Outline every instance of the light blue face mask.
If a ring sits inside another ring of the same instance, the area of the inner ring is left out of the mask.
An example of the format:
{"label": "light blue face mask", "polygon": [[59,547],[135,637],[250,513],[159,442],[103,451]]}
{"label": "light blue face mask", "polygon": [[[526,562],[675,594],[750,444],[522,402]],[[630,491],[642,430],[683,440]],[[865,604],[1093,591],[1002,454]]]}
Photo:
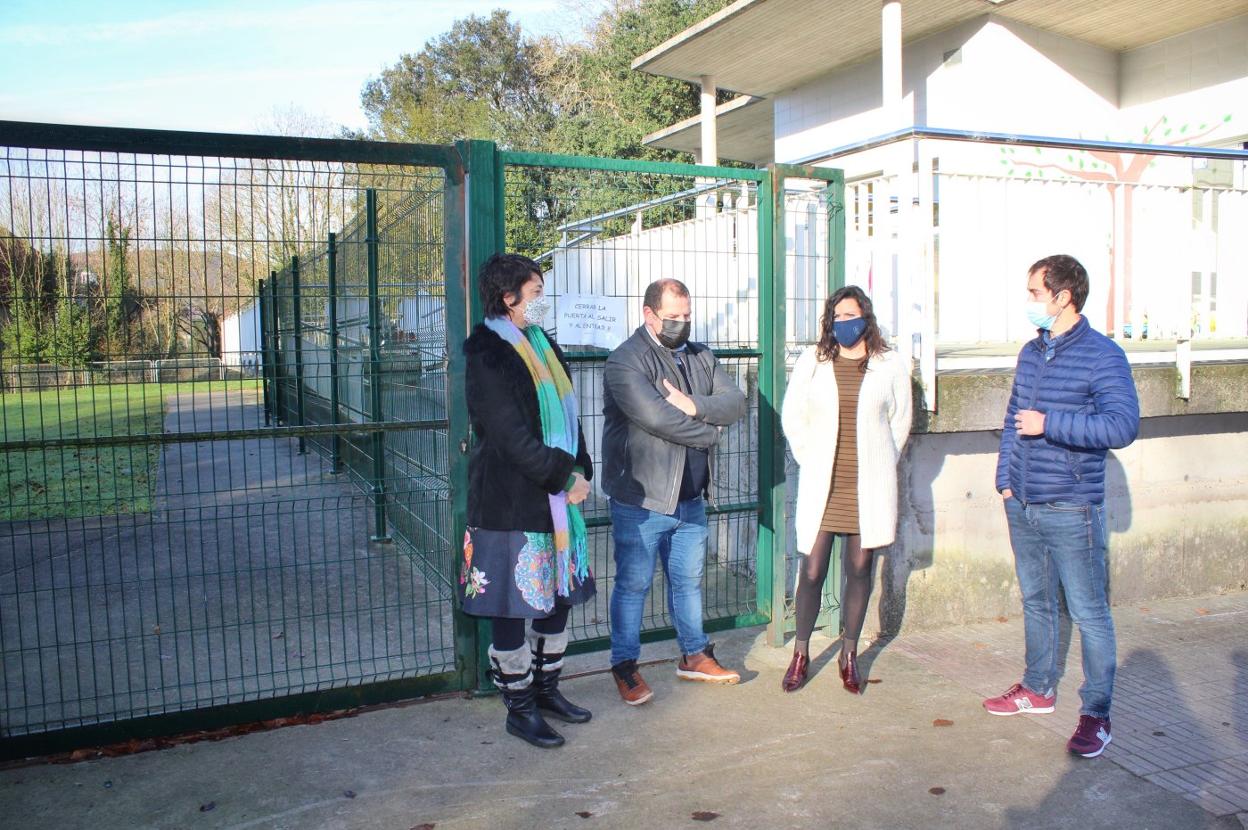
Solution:
{"label": "light blue face mask", "polygon": [[1030,322],[1039,329],[1050,330],[1057,318],[1057,315],[1047,313],[1047,303],[1036,301],[1026,302],[1026,310],[1027,316]]}

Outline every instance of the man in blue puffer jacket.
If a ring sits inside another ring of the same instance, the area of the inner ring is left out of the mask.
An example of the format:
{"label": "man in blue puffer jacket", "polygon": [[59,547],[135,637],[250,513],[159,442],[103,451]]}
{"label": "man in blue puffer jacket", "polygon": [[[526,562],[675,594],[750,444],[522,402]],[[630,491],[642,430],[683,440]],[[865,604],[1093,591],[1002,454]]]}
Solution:
{"label": "man in blue puffer jacket", "polygon": [[1067,747],[1083,757],[1097,757],[1111,740],[1110,709],[1116,665],[1115,633],[1107,599],[1105,496],[1105,460],[1108,450],[1125,447],[1138,436],[1139,406],[1131,371],[1122,348],[1095,330],[1080,313],[1089,292],[1088,273],[1073,256],[1055,255],[1036,262],[1028,272],[1028,315],[1040,333],[1020,351],[1000,445],[995,485],[1003,497],[1023,602],[1026,664],[1023,679],[1002,695],[983,701],[991,715],[1040,714],[1054,712],[1058,646],[1058,590],[1063,590],[1071,618],[1079,626],[1085,681],[1079,691],[1082,702],[1079,724]]}

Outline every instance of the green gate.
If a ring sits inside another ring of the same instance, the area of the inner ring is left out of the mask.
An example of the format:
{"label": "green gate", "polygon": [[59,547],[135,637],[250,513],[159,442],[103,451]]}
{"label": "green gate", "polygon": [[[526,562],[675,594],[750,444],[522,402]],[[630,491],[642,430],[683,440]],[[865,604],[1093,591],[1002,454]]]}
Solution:
{"label": "green gate", "polygon": [[[487,630],[457,611],[457,586],[469,440],[460,345],[479,313],[474,274],[487,256],[507,247],[548,263],[547,288],[556,298],[574,293],[623,298],[635,326],[645,285],[661,275],[682,278],[694,293],[695,337],[712,345],[751,401],[748,417],[726,433],[720,452],[704,602],[710,630],[783,621],[786,604],[785,453],[778,417],[796,306],[820,302],[827,285],[788,297],[785,278],[803,254],[786,250],[786,174],[820,180],[822,205],[840,204],[839,171],[725,168],[506,153],[487,142],[461,142],[454,147],[0,123],[0,510],[0,755],[7,757],[483,686]],[[612,571],[606,504],[597,493],[588,505],[600,598],[573,615],[574,650],[603,648]],[[568,344],[590,444],[598,450],[602,350]],[[823,258],[840,264],[841,214],[827,209]],[[650,640],[672,636],[659,589],[643,633]]]}

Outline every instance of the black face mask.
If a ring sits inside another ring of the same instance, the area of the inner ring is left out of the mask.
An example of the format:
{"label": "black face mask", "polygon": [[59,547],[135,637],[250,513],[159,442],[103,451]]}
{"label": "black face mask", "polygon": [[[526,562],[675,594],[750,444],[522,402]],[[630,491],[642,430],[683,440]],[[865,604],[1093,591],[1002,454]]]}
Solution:
{"label": "black face mask", "polygon": [[672,319],[662,319],[661,324],[661,330],[657,337],[658,341],[666,348],[674,350],[680,348],[688,341],[691,330],[691,322]]}

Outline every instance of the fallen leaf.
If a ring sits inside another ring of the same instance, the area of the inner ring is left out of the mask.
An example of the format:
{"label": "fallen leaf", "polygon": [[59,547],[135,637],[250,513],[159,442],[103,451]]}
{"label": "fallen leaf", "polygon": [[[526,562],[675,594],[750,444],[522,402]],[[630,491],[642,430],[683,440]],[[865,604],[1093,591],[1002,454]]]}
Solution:
{"label": "fallen leaf", "polygon": [[153,628],[153,634],[159,635],[161,632],[161,626],[159,625],[154,625]]}
{"label": "fallen leaf", "polygon": [[714,820],[719,817],[720,814],[710,811],[696,811],[692,813],[691,818],[696,821],[708,822]]}
{"label": "fallen leaf", "polygon": [[589,811],[579,811],[575,814],[582,818],[589,818],[593,816],[593,813]]}
{"label": "fallen leaf", "polygon": [[928,792],[933,795],[942,795],[946,792],[945,788],[937,786],[929,789]]}
{"label": "fallen leaf", "polygon": [[1138,609],[1142,612],[1148,613],[1151,609],[1148,607],[1142,606]]}
{"label": "fallen leaf", "polygon": [[973,642],[973,647],[978,650],[983,650],[988,648],[987,644],[982,642]]}
{"label": "fallen leaf", "polygon": [[206,802],[208,803],[201,804],[199,808],[199,812],[209,812],[215,809],[216,805],[215,802]]}
{"label": "fallen leaf", "polygon": [[1198,615],[1208,615],[1209,613],[1208,609],[1199,608],[1195,610]]}
{"label": "fallen leaf", "polygon": [[995,620],[999,623],[1004,623],[1008,622],[1008,617],[1004,616],[998,616]]}
{"label": "fallen leaf", "polygon": [[882,679],[874,678],[870,678],[866,681],[870,684],[877,684],[882,683]]}
{"label": "fallen leaf", "polygon": [[942,718],[938,718],[933,720],[932,725],[935,727],[947,727],[952,726],[954,722],[950,720]]}
{"label": "fallen leaf", "polygon": [[344,796],[349,799],[355,799],[357,794],[351,790],[345,790],[343,793]]}

